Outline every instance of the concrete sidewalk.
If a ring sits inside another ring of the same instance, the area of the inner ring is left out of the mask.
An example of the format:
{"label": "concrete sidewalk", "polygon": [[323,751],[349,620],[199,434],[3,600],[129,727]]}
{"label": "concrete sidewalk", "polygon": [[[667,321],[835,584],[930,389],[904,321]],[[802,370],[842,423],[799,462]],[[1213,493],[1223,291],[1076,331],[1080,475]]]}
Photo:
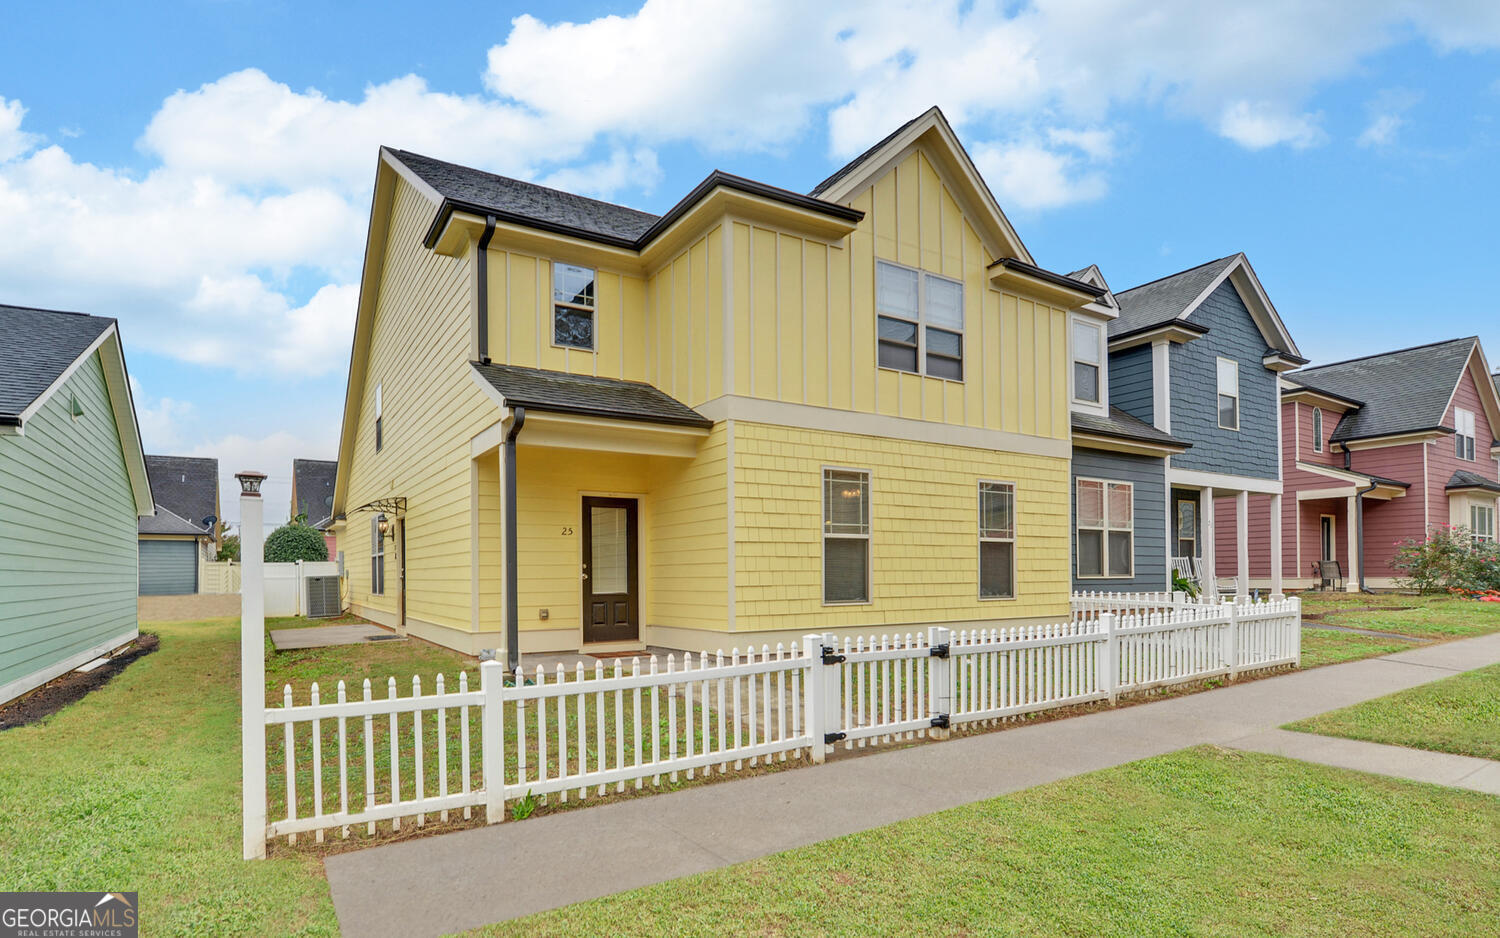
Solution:
{"label": "concrete sidewalk", "polygon": [[1500,661],[1499,633],[1227,687],[1199,694],[782,772],[332,856],[324,862],[341,928],[350,936],[412,936],[440,935],[708,870],[1198,744],[1230,745],[1294,721]]}
{"label": "concrete sidewalk", "polygon": [[1500,795],[1500,762],[1479,758],[1278,729],[1270,730],[1234,741],[1230,745],[1234,748],[1273,754],[1330,766],[1472,790],[1488,794]]}

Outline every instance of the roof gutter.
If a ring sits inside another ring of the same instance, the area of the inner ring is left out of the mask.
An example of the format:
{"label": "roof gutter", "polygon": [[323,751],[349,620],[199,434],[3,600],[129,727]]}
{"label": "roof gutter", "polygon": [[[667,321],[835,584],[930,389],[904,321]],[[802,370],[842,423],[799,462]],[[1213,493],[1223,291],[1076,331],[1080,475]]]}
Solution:
{"label": "roof gutter", "polygon": [[487,213],[484,230],[478,242],[478,251],[476,263],[477,289],[477,351],[479,360],[486,363],[490,362],[488,344],[489,340],[488,307],[488,247],[496,229],[496,217]]}
{"label": "roof gutter", "polygon": [[512,408],[513,422],[506,435],[503,447],[504,473],[504,491],[503,495],[506,610],[507,673],[514,678],[520,665],[519,640],[518,573],[516,442],[525,422],[526,410],[521,405]]}
{"label": "roof gutter", "polygon": [[1012,257],[999,258],[988,266],[988,270],[997,266],[1016,271],[1055,286],[1072,291],[1089,295],[1096,299],[1105,295],[1108,291],[1102,287],[1065,276]]}

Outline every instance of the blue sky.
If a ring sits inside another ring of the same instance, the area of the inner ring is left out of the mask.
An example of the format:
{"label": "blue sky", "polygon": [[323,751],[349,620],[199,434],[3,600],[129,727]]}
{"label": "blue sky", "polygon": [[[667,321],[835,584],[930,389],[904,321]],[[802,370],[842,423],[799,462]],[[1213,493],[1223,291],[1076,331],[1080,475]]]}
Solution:
{"label": "blue sky", "polygon": [[803,191],[886,131],[934,103],[942,106],[1040,263],[1064,271],[1096,262],[1119,289],[1237,251],[1246,251],[1306,356],[1323,362],[1476,332],[1500,356],[1500,316],[1490,290],[1500,178],[1500,4],[1271,1],[1229,11],[1182,0],[1039,0],[1033,3],[759,3],[734,7],[676,0],[631,4],[364,4],[205,2],[10,6],[0,42],[0,300],[119,317],[148,451],[219,456],[225,474],[252,465],[270,473],[269,518],[284,518],[290,458],[335,456],[353,310],[377,144],[403,147],[661,212],[714,167]]}

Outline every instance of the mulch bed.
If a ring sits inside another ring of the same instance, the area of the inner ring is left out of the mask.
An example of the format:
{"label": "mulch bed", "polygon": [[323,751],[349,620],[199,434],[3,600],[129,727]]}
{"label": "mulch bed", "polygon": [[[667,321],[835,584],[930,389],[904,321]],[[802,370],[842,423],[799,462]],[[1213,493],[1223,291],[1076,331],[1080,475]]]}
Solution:
{"label": "mulch bed", "polygon": [[132,662],[157,650],[160,641],[156,635],[142,632],[136,640],[122,647],[107,662],[88,672],[70,671],[12,701],[0,706],[0,732],[36,722],[60,710],[106,684]]}

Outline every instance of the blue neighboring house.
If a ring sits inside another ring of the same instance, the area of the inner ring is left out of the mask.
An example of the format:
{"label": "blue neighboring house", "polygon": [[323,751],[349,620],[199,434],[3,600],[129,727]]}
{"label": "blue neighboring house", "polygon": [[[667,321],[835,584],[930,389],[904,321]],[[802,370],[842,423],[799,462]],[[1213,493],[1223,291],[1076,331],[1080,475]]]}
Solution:
{"label": "blue neighboring house", "polygon": [[1098,299],[1070,313],[1072,468],[1072,587],[1080,591],[1158,591],[1171,588],[1167,522],[1168,499],[1167,460],[1188,450],[1190,445],[1117,405],[1117,398],[1139,396],[1139,387],[1114,382],[1109,365],[1108,333],[1120,315],[1120,305],[1096,265],[1071,273],[1069,277],[1105,290]]}
{"label": "blue neighboring house", "polygon": [[[1247,594],[1252,563],[1268,568],[1272,594],[1281,594],[1281,495],[1280,374],[1306,363],[1245,255],[1241,252],[1115,294],[1119,315],[1108,324],[1108,370],[1114,406],[1191,447],[1166,457],[1165,474],[1169,490],[1164,530],[1171,566],[1198,578],[1207,589]],[[1251,531],[1258,527],[1270,530],[1269,543],[1251,545]]]}

